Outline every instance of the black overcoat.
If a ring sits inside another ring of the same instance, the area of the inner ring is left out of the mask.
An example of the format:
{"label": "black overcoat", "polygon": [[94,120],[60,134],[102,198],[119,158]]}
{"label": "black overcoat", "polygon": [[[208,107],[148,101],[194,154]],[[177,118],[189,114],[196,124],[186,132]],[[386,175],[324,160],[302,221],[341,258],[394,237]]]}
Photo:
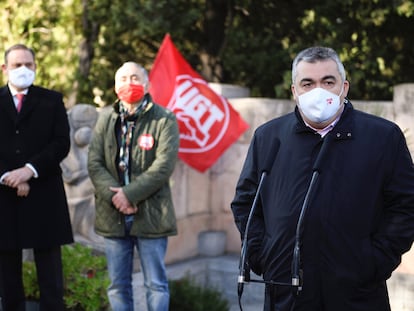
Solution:
{"label": "black overcoat", "polygon": [[[402,254],[410,248],[414,238],[414,166],[403,134],[397,125],[384,119],[355,110],[347,100],[344,111],[339,121],[329,134],[330,142],[322,159],[315,191],[310,196],[308,208],[304,218],[304,228],[301,235],[301,257],[303,272],[303,290],[297,299],[295,310],[376,311],[390,310],[385,282],[400,262]],[[249,231],[249,260],[253,270],[268,280],[291,283],[291,267],[296,227],[306,192],[310,182],[314,164],[324,139],[304,124],[296,107],[295,112],[268,122],[255,131],[236,189],[236,194],[231,206],[238,227],[243,235],[254,194],[272,142],[277,141],[277,150],[272,157],[270,174],[266,178],[257,209]]]}
{"label": "black overcoat", "polygon": [[6,172],[23,166],[29,162],[37,171],[39,176],[30,180],[30,194],[26,197],[18,197],[15,190],[0,184],[0,249],[4,250],[28,248],[44,248],[71,243],[73,239],[68,209],[60,167],[60,163],[68,153],[70,147],[69,126],[66,112],[61,94],[50,90],[35,86],[30,87],[24,101],[23,108],[18,115],[9,89],[7,86],[0,88],[0,176]]}

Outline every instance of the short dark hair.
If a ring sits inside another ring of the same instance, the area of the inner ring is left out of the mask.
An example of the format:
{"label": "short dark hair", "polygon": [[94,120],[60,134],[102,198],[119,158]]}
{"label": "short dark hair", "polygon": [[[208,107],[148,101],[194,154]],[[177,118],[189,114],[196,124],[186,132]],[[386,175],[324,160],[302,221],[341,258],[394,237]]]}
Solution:
{"label": "short dark hair", "polygon": [[32,55],[34,60],[35,58],[35,54],[34,50],[30,48],[23,44],[15,44],[6,50],[4,56],[4,61],[6,65],[7,63],[7,59],[8,55],[11,51],[18,50],[24,50],[29,51]]}

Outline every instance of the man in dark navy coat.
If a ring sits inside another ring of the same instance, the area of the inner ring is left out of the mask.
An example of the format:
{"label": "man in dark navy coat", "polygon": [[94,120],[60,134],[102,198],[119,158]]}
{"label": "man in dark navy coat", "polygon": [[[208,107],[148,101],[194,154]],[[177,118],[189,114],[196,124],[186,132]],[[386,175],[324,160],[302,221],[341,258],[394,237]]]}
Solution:
{"label": "man in dark navy coat", "polygon": [[[411,248],[414,237],[414,168],[404,135],[396,124],[381,118],[355,110],[347,97],[349,86],[343,65],[335,51],[324,47],[312,47],[299,53],[293,62],[292,71],[292,93],[297,104],[294,112],[268,122],[256,129],[236,189],[236,194],[231,206],[237,226],[243,236],[254,196],[263,170],[269,171],[262,188],[256,209],[249,226],[247,261],[253,271],[263,276],[263,280],[291,284],[292,276],[296,280],[292,265],[297,225],[301,209],[306,206],[299,238],[300,259],[299,264],[299,278],[302,288],[298,295],[288,286],[266,285],[264,311],[390,311],[386,282],[401,260],[401,255]],[[303,203],[313,176],[318,176],[307,199],[308,205]]]}
{"label": "man in dark navy coat", "polygon": [[[36,64],[33,50],[20,44],[11,47],[5,53],[5,64],[1,67],[8,80],[8,84],[0,89],[0,260],[0,294],[3,311],[17,311],[24,310],[25,299],[22,284],[22,249],[33,248],[40,289],[40,310],[57,311],[64,310],[63,299],[63,282],[61,258],[61,245],[73,242],[72,232],[64,187],[61,175],[60,163],[68,153],[70,147],[69,128],[67,116],[61,94],[50,90],[32,85],[35,77]],[[22,104],[18,99],[24,94]]]}

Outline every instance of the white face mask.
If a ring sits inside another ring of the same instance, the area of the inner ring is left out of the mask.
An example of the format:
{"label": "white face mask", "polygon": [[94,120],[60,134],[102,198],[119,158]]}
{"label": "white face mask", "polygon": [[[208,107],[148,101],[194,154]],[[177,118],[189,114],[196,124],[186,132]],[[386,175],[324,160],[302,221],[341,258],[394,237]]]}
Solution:
{"label": "white face mask", "polygon": [[30,86],[34,82],[35,76],[35,71],[31,70],[25,66],[21,66],[19,67],[8,71],[8,79],[10,83],[14,86],[18,88],[24,89]]}
{"label": "white face mask", "polygon": [[317,123],[321,123],[326,121],[333,117],[338,111],[340,107],[340,97],[342,94],[343,88],[339,96],[322,88],[315,88],[310,91],[298,96],[298,105],[305,117],[311,121]]}

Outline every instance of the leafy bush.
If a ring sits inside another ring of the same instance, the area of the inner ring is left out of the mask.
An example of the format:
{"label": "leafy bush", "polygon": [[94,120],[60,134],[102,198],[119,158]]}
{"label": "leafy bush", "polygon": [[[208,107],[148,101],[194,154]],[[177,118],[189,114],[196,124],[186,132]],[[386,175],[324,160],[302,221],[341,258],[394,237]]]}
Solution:
{"label": "leafy bush", "polygon": [[34,262],[27,261],[23,261],[23,278],[24,288],[27,301],[28,300],[39,300],[40,294],[39,287],[38,289],[36,270]]}
{"label": "leafy bush", "polygon": [[225,311],[229,311],[229,304],[219,291],[215,289],[201,286],[197,284],[193,280],[188,277],[178,280],[169,281],[170,291],[170,311]]}
{"label": "leafy bush", "polygon": [[[105,256],[100,256],[93,253],[91,248],[78,244],[66,245],[62,247],[62,259],[64,278],[64,298],[66,309],[72,311],[93,311],[106,310],[109,306],[106,290],[109,284],[109,280],[106,268],[107,268]],[[23,279],[26,297],[31,300],[39,300],[39,291],[37,283],[36,269],[34,262],[28,261],[23,263]]]}
{"label": "leafy bush", "polygon": [[[64,298],[66,310],[71,311],[100,311],[107,310],[109,306],[106,290],[110,282],[107,273],[106,256],[99,255],[94,254],[91,248],[77,244],[62,246],[62,260],[64,276]],[[186,277],[181,279],[169,281],[170,291],[170,311],[228,311],[230,307],[228,301],[222,296],[221,292],[213,288],[203,287],[197,284],[191,277]],[[31,261],[24,261],[24,266],[23,279],[26,297],[29,300],[39,300],[39,294],[35,264]]]}

